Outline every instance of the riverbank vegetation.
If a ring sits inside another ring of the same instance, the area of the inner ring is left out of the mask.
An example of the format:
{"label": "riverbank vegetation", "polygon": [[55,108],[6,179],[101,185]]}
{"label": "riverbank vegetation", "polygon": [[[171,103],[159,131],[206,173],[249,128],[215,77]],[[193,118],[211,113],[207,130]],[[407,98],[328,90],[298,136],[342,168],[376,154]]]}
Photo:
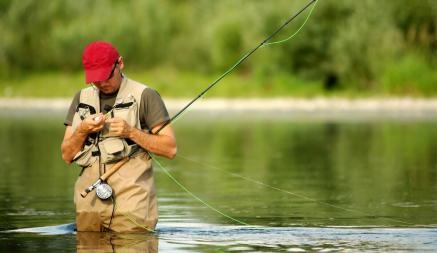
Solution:
{"label": "riverbank vegetation", "polygon": [[[201,1],[153,0],[110,1],[102,0],[88,2],[69,0],[50,1],[46,0],[0,0],[0,97],[38,97],[71,96],[79,88],[84,86],[81,70],[81,52],[88,42],[99,39],[113,42],[119,49],[127,64],[125,71],[130,77],[149,84],[166,96],[177,97],[191,97],[214,80],[248,51],[260,42],[307,2],[303,0],[252,1],[246,0]],[[363,1],[340,0],[336,1],[320,0],[307,24],[295,38],[283,44],[268,46],[259,50],[232,74],[224,80],[225,84],[211,92],[209,96],[236,97],[306,96],[325,95],[368,96],[414,96],[427,97],[437,95],[437,16],[437,2],[433,0]],[[306,11],[273,40],[280,40],[294,33],[305,20]]]}

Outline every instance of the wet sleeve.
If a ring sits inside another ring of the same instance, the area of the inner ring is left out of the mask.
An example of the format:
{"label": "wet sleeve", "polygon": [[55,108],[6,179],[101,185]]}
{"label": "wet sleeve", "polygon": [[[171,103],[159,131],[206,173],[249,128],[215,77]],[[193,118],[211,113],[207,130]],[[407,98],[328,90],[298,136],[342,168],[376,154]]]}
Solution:
{"label": "wet sleeve", "polygon": [[161,97],[158,92],[151,88],[147,88],[143,91],[141,100],[140,111],[140,117],[141,125],[142,129],[151,129],[156,126],[169,120],[169,115],[165,105]]}
{"label": "wet sleeve", "polygon": [[71,126],[73,121],[74,114],[79,103],[80,97],[80,90],[74,97],[71,103],[66,117],[64,121],[64,125],[67,126]]}

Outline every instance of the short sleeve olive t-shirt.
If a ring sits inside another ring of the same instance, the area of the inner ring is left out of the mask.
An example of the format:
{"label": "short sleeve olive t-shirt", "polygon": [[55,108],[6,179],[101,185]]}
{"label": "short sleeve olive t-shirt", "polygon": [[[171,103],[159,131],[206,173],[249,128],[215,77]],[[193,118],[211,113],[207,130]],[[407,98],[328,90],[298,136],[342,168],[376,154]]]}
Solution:
{"label": "short sleeve olive t-shirt", "polygon": [[[140,120],[141,128],[144,129],[151,130],[156,126],[168,121],[170,119],[168,112],[162,99],[158,92],[151,88],[145,88],[141,96],[141,101],[139,109]],[[116,98],[118,92],[111,94],[106,94],[100,93],[100,106],[102,113],[106,113],[108,111],[108,107],[110,108],[114,105]],[[65,120],[63,125],[71,126],[73,120],[74,114],[79,103],[80,97],[80,90],[75,96],[71,104]]]}

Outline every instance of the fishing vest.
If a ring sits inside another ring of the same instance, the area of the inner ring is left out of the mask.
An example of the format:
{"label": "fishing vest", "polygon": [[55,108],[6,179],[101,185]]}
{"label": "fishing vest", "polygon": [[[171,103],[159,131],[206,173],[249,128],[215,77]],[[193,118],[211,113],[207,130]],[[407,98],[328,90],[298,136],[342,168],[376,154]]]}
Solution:
{"label": "fishing vest", "polygon": [[[135,143],[129,139],[109,136],[109,125],[105,124],[104,128],[100,132],[91,134],[87,138],[82,149],[74,156],[73,161],[80,166],[85,167],[91,166],[100,157],[100,163],[110,163],[144,150]],[[144,90],[147,86],[124,77],[120,86],[115,102],[109,115],[106,115],[106,118],[118,117],[124,120],[131,126],[141,129],[139,117],[139,108],[141,101],[141,97]],[[99,91],[94,85],[81,90],[79,102],[74,115],[72,125],[72,130],[75,131],[81,122],[86,118],[101,111],[99,95]]]}

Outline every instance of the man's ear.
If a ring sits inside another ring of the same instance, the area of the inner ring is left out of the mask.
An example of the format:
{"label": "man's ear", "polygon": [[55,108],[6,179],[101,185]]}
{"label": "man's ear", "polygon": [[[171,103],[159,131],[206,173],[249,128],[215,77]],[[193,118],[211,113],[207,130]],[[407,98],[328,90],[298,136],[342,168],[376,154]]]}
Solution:
{"label": "man's ear", "polygon": [[119,65],[120,70],[124,68],[124,63],[123,58],[124,57],[120,56],[118,62],[119,62],[118,66]]}

